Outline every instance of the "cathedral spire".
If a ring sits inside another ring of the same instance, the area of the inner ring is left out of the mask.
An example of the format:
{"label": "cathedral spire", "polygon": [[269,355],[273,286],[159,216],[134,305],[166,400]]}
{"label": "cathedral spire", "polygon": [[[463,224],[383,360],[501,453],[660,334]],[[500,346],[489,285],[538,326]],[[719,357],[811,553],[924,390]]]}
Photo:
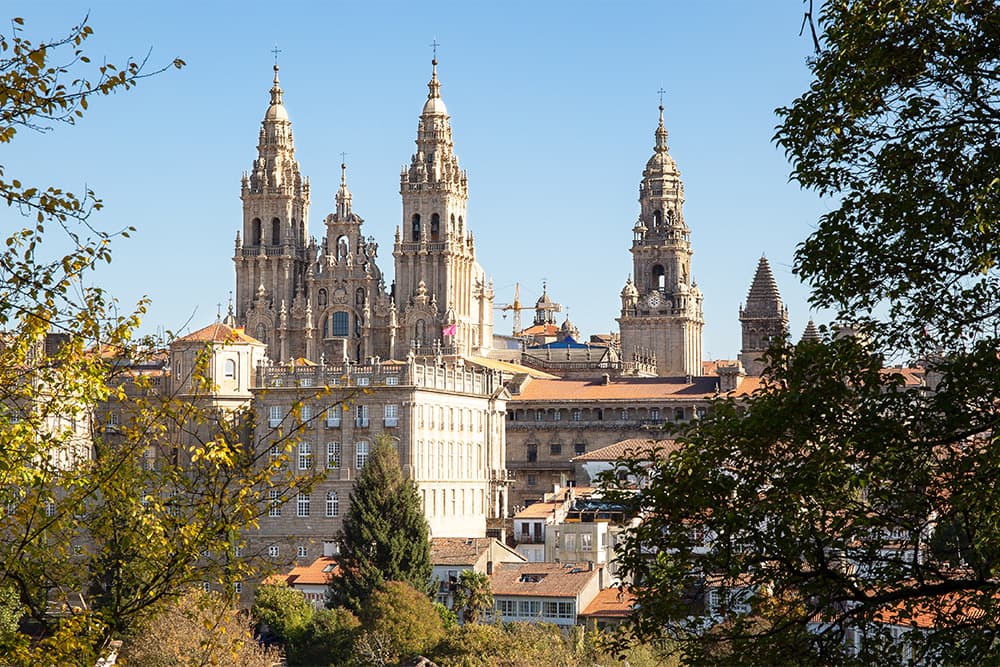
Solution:
{"label": "cathedral spire", "polygon": [[654,149],[656,153],[666,153],[668,150],[667,138],[668,136],[664,121],[664,107],[661,100],[659,107],[659,123],[655,135],[655,147]]}
{"label": "cathedral spire", "polygon": [[279,67],[276,63],[273,67],[274,72],[273,85],[270,91],[271,99],[270,103],[272,107],[278,105],[283,105],[282,97],[283,92],[280,86],[279,77]]}
{"label": "cathedral spire", "polygon": [[352,195],[348,187],[346,177],[346,162],[341,162],[341,181],[340,186],[336,195],[336,205],[338,218],[341,220],[347,220],[351,215]]}
{"label": "cathedral spire", "polygon": [[760,356],[769,348],[773,341],[782,339],[787,335],[788,325],[788,312],[782,301],[777,285],[767,259],[762,254],[744,305],[739,309],[739,317],[742,328],[742,348],[739,358],[749,375],[760,375],[764,365]]}

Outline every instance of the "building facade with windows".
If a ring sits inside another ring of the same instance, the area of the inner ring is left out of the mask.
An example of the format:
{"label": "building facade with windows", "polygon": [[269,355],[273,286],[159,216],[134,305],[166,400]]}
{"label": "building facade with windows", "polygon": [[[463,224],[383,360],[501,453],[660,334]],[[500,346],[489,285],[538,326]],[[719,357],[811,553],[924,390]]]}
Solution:
{"label": "building facade with windows", "polygon": [[498,373],[457,364],[437,364],[411,355],[406,362],[381,362],[373,364],[269,364],[258,367],[254,406],[258,418],[256,442],[261,457],[287,457],[286,463],[304,476],[319,475],[319,481],[310,491],[284,497],[274,490],[265,500],[269,508],[253,538],[258,551],[278,560],[304,560],[333,553],[353,485],[364,467],[376,437],[387,436],[396,443],[404,476],[416,482],[432,537],[486,537],[488,524],[503,521],[506,506],[504,417],[508,395]]}

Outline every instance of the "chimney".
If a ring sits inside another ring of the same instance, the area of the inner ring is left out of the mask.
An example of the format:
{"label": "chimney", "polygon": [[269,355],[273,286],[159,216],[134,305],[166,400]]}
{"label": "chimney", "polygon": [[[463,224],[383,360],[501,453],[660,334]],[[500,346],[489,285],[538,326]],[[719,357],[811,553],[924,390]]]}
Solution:
{"label": "chimney", "polygon": [[602,377],[602,384],[606,386],[606,385],[610,385],[611,381],[610,380],[610,376],[608,373],[604,373]]}
{"label": "chimney", "polygon": [[588,560],[587,562],[588,568],[587,572],[589,572],[593,571],[594,567],[595,564],[593,560]]}

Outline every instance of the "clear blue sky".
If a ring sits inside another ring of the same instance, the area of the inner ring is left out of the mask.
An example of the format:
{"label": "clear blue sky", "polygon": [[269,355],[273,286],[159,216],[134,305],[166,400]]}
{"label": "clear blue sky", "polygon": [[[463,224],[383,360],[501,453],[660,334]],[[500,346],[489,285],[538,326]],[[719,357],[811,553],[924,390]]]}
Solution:
{"label": "clear blue sky", "polygon": [[[437,38],[443,96],[451,113],[456,149],[470,182],[469,225],[475,235],[479,260],[495,283],[497,305],[509,302],[519,281],[522,300],[533,303],[546,279],[553,299],[569,307],[569,315],[585,334],[617,330],[618,295],[631,269],[631,229],[638,214],[637,187],[654,142],[659,87],[663,86],[670,146],[686,186],[685,213],[694,246],[693,274],[705,296],[705,357],[734,358],[740,347],[738,312],[761,253],[767,254],[790,313],[792,334],[797,338],[808,320],[807,291],[790,272],[795,245],[808,234],[827,205],[788,181],[789,166],[772,141],[776,107],[788,104],[808,86],[809,40],[798,35],[804,5],[797,1],[539,2],[139,2],[12,0],[6,9],[26,20],[26,35],[36,40],[58,36],[89,12],[95,35],[86,46],[93,60],[118,63],[151,50],[152,67],[180,56],[189,64],[144,82],[133,91],[95,102],[83,122],[44,134],[23,132],[2,156],[9,177],[73,189],[91,186],[107,205],[93,221],[106,230],[134,224],[139,233],[116,243],[114,262],[94,278],[120,298],[124,307],[146,294],[153,300],[145,330],[196,328],[212,320],[234,284],[233,247],[241,222],[240,177],[253,161],[260,122],[267,105],[275,43],[280,49],[281,78],[302,170],[312,180],[311,234],[322,236],[322,219],[332,210],[343,150],[356,210],[380,245],[380,266],[391,276],[393,231],[400,221],[399,170],[413,152],[416,126],[430,72],[430,41]],[[510,320],[496,313],[497,332],[510,332]],[[0,211],[7,227],[21,223],[15,212]]]}

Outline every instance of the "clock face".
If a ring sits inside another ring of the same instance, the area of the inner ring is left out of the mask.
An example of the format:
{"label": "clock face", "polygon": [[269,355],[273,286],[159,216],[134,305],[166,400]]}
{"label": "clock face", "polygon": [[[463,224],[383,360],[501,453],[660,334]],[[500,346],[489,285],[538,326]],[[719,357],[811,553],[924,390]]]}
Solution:
{"label": "clock face", "polygon": [[661,298],[659,292],[652,292],[647,298],[647,303],[649,307],[654,308],[658,307],[661,302]]}

